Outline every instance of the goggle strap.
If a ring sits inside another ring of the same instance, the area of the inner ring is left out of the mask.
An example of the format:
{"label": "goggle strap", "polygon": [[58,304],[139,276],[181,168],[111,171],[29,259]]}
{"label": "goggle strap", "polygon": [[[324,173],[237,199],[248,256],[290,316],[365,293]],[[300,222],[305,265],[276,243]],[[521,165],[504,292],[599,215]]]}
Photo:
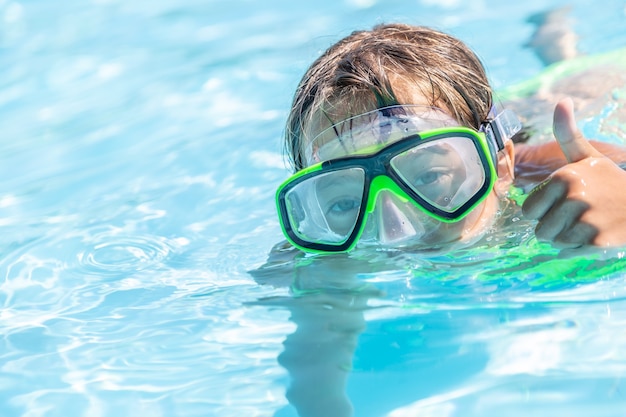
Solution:
{"label": "goggle strap", "polygon": [[508,109],[505,109],[492,119],[489,119],[483,122],[481,130],[484,131],[491,143],[495,144],[497,151],[504,149],[505,143],[521,130],[522,124],[514,112]]}

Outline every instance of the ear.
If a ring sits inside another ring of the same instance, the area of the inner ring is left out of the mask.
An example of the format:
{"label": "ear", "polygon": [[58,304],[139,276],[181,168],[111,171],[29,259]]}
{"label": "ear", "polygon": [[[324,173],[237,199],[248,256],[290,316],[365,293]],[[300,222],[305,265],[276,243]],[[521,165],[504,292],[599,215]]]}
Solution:
{"label": "ear", "polygon": [[505,197],[514,180],[515,155],[515,151],[513,142],[509,140],[504,144],[504,149],[497,153],[498,157],[497,170],[498,178],[495,184],[494,189],[499,197]]}

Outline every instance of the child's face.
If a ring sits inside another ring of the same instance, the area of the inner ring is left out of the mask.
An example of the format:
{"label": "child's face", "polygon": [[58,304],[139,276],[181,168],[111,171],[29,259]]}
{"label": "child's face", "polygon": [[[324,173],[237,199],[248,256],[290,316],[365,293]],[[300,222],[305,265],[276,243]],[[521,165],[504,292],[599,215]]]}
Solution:
{"label": "child's face", "polygon": [[[443,249],[458,243],[472,242],[492,226],[500,205],[500,199],[493,190],[461,220],[453,222],[443,222],[432,217],[390,190],[382,189],[376,194],[374,210],[369,216],[359,243],[418,249]],[[444,127],[459,126],[458,122],[443,110],[423,107],[424,111],[419,118],[412,118],[410,127],[405,121],[390,124],[389,120],[403,120],[390,115],[388,119],[371,116],[354,118],[347,122],[333,125],[326,115],[310,125],[306,135],[315,139],[304,146],[304,158],[308,165],[343,157],[367,153],[375,146],[388,145],[412,134]],[[473,161],[479,159],[475,149],[449,140],[416,149],[414,156],[396,159],[395,165],[405,176],[415,183],[418,193],[434,205],[444,205],[448,195],[459,195],[473,183],[470,177]],[[331,207],[325,220],[331,230],[342,234],[351,227],[354,216],[349,213],[357,206],[358,191],[353,192],[354,196],[349,202],[345,197],[353,189],[358,190],[358,180],[336,176],[332,181],[320,180],[317,186],[317,203]],[[335,203],[333,199],[338,193],[344,196],[340,202]],[[417,104],[425,104],[423,100],[412,100]]]}

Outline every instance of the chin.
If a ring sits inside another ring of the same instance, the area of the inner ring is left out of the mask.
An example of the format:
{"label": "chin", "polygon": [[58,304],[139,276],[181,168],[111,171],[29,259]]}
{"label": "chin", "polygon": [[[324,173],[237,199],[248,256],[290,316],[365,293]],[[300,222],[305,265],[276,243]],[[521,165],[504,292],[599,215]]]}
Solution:
{"label": "chin", "polygon": [[485,233],[472,233],[470,237],[459,231],[453,234],[451,230],[440,231],[419,237],[408,238],[392,242],[368,241],[363,241],[358,244],[358,249],[372,249],[384,251],[400,251],[410,253],[418,253],[432,255],[437,255],[447,253],[455,250],[464,248],[472,245],[482,237]]}
{"label": "chin", "polygon": [[455,223],[442,223],[438,229],[421,237],[418,241],[412,241],[408,240],[392,246],[395,249],[399,249],[412,252],[427,253],[431,254],[448,252],[472,246],[482,239],[493,227],[498,217],[498,210],[500,207],[500,199],[494,195],[493,198],[488,198],[471,213],[462,220]]}
{"label": "chin", "polygon": [[358,248],[374,248],[378,250],[401,251],[412,253],[422,253],[431,255],[445,253],[472,246],[482,239],[492,228],[496,222],[501,205],[502,200],[493,193],[463,219],[457,222],[451,223],[439,222],[433,229],[419,236],[410,236],[402,239],[382,241],[373,239],[359,242]]}

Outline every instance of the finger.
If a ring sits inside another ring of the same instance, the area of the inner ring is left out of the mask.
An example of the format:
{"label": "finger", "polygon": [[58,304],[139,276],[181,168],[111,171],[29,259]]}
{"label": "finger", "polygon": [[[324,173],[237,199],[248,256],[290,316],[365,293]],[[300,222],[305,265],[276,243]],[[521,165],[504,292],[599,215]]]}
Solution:
{"label": "finger", "polygon": [[590,255],[598,255],[598,250],[596,247],[588,245],[584,245],[579,247],[571,248],[566,248],[560,249],[558,256],[559,259],[565,259],[573,257],[578,257]]}
{"label": "finger", "polygon": [[588,204],[574,200],[567,200],[553,206],[540,220],[535,229],[535,236],[541,241],[546,241],[554,243],[558,241],[563,236],[562,242],[567,243],[574,242],[576,235],[569,236],[569,241],[567,240],[568,236],[567,232],[572,229],[579,230],[574,227],[582,215],[588,208]]}
{"label": "finger", "polygon": [[589,224],[580,222],[576,222],[574,225],[564,230],[556,236],[553,242],[554,247],[562,249],[573,249],[592,244],[599,232],[597,228]]}
{"label": "finger", "polygon": [[574,111],[573,101],[569,98],[565,98],[558,102],[554,112],[553,129],[555,137],[569,163],[576,162],[588,157],[596,157],[603,155],[593,147],[587,140],[577,126]]}
{"label": "finger", "polygon": [[562,181],[550,178],[537,186],[531,191],[522,206],[522,212],[525,217],[532,220],[536,219],[540,219],[559,201],[565,198],[567,190],[567,185]]}

